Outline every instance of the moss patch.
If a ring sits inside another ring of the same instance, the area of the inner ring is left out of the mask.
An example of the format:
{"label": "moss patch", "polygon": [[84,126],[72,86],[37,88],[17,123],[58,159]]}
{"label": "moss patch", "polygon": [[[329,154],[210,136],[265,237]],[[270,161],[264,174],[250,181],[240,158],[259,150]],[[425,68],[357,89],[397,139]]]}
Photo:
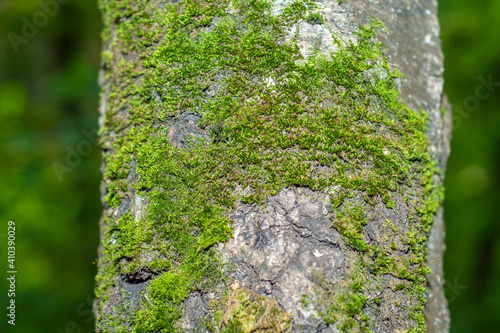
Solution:
{"label": "moss patch", "polygon": [[258,295],[254,292],[245,288],[240,288],[232,293],[228,302],[227,307],[221,321],[221,331],[225,333],[276,332],[291,332],[291,320],[290,315],[284,312],[279,306],[276,301],[267,297],[262,295]]}

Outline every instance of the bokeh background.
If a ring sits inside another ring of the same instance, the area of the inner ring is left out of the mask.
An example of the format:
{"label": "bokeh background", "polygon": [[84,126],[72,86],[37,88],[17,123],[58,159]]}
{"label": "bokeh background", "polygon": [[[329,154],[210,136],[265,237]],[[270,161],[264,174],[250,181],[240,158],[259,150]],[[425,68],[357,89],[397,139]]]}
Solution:
{"label": "bokeh background", "polygon": [[[98,222],[101,211],[98,188],[100,181],[100,151],[93,137],[84,134],[97,129],[98,90],[97,77],[100,60],[100,38],[101,22],[96,0],[59,0],[62,4],[47,11],[55,13],[45,20],[39,13],[43,8],[38,0],[0,0],[0,252],[0,303],[3,310],[7,305],[5,269],[7,264],[6,243],[7,221],[15,220],[17,233],[17,284],[16,297],[17,317],[15,328],[7,324],[6,315],[1,315],[0,332],[60,333],[94,332],[91,311],[98,240]],[[445,60],[445,90],[455,110],[452,150],[446,175],[445,217],[447,225],[447,250],[445,254],[446,293],[450,304],[453,332],[500,332],[500,19],[500,0],[440,0],[440,19]],[[34,20],[41,26],[30,30],[25,22]],[[496,83],[488,89],[483,83],[489,81]]]}

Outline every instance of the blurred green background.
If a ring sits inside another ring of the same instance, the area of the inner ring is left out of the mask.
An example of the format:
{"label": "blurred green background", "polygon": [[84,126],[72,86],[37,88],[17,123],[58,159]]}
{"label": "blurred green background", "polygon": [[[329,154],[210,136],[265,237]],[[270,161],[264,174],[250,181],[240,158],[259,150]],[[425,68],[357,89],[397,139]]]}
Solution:
{"label": "blurred green background", "polygon": [[[39,0],[0,0],[0,250],[1,270],[0,293],[1,309],[0,332],[58,333],[63,332],[93,332],[93,322],[90,299],[93,295],[95,267],[92,263],[97,256],[98,226],[101,210],[98,188],[100,183],[100,148],[85,137],[82,131],[97,129],[98,90],[97,77],[100,60],[100,39],[101,21],[95,0],[73,0],[59,6],[57,12],[44,23]],[[6,243],[7,223],[10,219],[16,222],[17,240],[17,257],[16,328],[8,326],[5,312],[7,302],[5,270],[7,261]],[[68,149],[78,150],[88,155],[81,160],[71,159],[73,168],[60,171],[61,180],[53,169],[53,161],[65,166]],[[40,25],[37,31],[26,30],[27,40],[14,39],[12,33],[23,38],[24,17]],[[13,40],[18,52],[13,47],[9,39]]]}
{"label": "blurred green background", "polygon": [[[98,222],[101,212],[98,188],[100,181],[100,152],[95,140],[83,133],[97,129],[98,94],[97,77],[100,60],[100,18],[95,0],[59,0],[62,4],[47,11],[58,11],[45,19],[39,13],[42,8],[38,0],[0,0],[0,213],[1,307],[7,306],[5,269],[7,221],[15,220],[17,233],[17,253],[16,328],[11,327],[4,316],[0,323],[0,332],[52,332],[93,332],[91,312],[98,238]],[[446,184],[445,217],[447,225],[447,250],[445,256],[446,293],[450,303],[453,332],[500,332],[500,208],[500,83],[487,90],[482,81],[500,82],[500,0],[441,0],[439,13],[445,59],[445,90],[455,110],[452,150],[448,166]],[[26,30],[26,19],[40,23],[36,30]],[[70,151],[76,151],[81,160],[73,156],[67,161]]]}

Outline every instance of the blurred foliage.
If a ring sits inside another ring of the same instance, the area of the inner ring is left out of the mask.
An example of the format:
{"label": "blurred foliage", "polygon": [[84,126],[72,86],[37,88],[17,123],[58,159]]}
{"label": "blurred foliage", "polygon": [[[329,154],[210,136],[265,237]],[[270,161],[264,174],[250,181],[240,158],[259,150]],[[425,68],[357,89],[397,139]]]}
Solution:
{"label": "blurred foliage", "polygon": [[[471,332],[498,332],[500,325],[500,233],[500,64],[500,1],[496,0],[440,0],[439,14],[445,62],[445,90],[454,108],[452,150],[448,163],[445,184],[446,188],[445,211],[447,249],[445,253],[444,264],[447,296],[451,313],[452,333]],[[488,91],[482,84],[482,79],[495,81],[497,86]]]}
{"label": "blurred foliage", "polygon": [[[94,325],[88,297],[93,297],[95,267],[92,263],[97,256],[98,226],[101,210],[98,188],[100,180],[100,151],[95,141],[91,143],[81,131],[97,129],[98,90],[97,77],[100,60],[100,39],[101,21],[95,0],[66,1],[64,5],[48,0],[0,0],[0,209],[0,254],[1,266],[0,299],[3,309],[7,303],[5,270],[7,261],[6,241],[7,221],[16,221],[17,241],[16,327],[8,325],[3,310],[0,325],[0,332],[79,332],[92,332]],[[53,161],[66,165],[67,148],[82,151],[81,161],[74,157],[71,170],[61,174],[61,181],[53,168]],[[21,44],[11,43],[12,34],[25,38]],[[26,30],[27,21],[34,24],[36,31]],[[56,3],[45,11],[41,4]],[[90,142],[85,147],[83,141]]]}
{"label": "blurred foliage", "polygon": [[[93,297],[95,267],[92,263],[97,254],[98,238],[98,222],[101,212],[98,188],[100,180],[100,152],[94,141],[89,140],[82,131],[97,129],[98,88],[97,77],[100,60],[100,19],[95,0],[61,1],[56,13],[43,20],[41,3],[48,3],[52,0],[0,0],[0,222],[1,263],[0,302],[6,305],[5,253],[6,221],[15,220],[17,228],[17,288],[16,292],[17,324],[14,331],[4,320],[0,321],[0,332],[93,332],[93,320],[90,316],[89,297]],[[445,57],[445,91],[455,108],[452,150],[446,176],[445,218],[447,223],[447,250],[445,254],[445,285],[452,315],[452,333],[471,332],[496,332],[500,324],[500,248],[499,243],[500,221],[500,129],[500,87],[496,87],[487,98],[480,77],[500,83],[500,0],[441,0],[439,13]],[[68,150],[85,149],[83,142],[91,142],[92,152],[70,160],[71,170],[61,174],[62,182],[54,169],[54,161],[66,166]],[[33,36],[13,47],[8,34],[13,33],[23,38],[26,21],[33,23],[34,18],[39,24]]]}

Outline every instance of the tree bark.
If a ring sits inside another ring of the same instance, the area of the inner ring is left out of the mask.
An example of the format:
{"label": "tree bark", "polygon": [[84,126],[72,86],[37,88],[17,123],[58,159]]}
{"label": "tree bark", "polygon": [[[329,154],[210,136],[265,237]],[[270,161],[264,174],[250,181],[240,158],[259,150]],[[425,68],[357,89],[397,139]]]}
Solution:
{"label": "tree bark", "polygon": [[102,198],[104,207],[95,306],[97,332],[303,332],[449,332],[449,316],[443,290],[444,221],[442,215],[442,186],[451,130],[450,112],[443,93],[443,68],[436,0],[257,1],[193,0],[173,1],[101,0],[105,28],[101,79],[101,139],[104,152]]}

